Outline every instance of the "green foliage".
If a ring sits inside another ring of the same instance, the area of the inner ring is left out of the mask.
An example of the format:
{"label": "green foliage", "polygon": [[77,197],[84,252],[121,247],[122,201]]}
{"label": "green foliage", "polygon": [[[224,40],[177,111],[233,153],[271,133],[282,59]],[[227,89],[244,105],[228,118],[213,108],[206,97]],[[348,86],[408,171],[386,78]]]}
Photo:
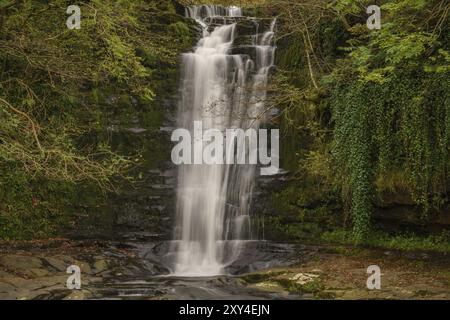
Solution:
{"label": "green foliage", "polygon": [[[425,215],[432,204],[433,195],[445,192],[448,182],[449,135],[448,126],[450,76],[442,72],[434,72],[423,67],[424,61],[440,59],[439,51],[448,49],[448,43],[443,46],[438,35],[423,28],[418,10],[422,10],[425,5],[423,1],[412,2],[406,13],[398,8],[405,8],[405,3],[410,1],[397,1],[395,5],[391,4],[384,7],[388,13],[384,15],[384,24],[380,31],[354,38],[349,43],[353,45],[347,56],[338,63],[331,76],[325,79],[331,86],[332,96],[329,103],[332,110],[335,129],[333,145],[335,157],[339,166],[343,166],[342,183],[348,183],[350,189],[355,237],[360,240],[369,232],[371,209],[375,192],[374,182],[375,176],[382,175],[393,168],[405,170],[410,180],[404,182],[423,209]],[[406,19],[410,23],[401,25]],[[432,69],[443,71],[442,67]]]}
{"label": "green foliage", "polygon": [[325,288],[320,278],[316,278],[311,281],[304,283],[306,284],[301,284],[293,280],[283,278],[282,278],[275,279],[275,283],[276,282],[282,286],[287,290],[292,293],[299,294],[311,293],[312,294],[317,294],[325,289]]}
{"label": "green foliage", "polygon": [[178,21],[174,23],[169,25],[169,30],[174,33],[177,37],[181,38],[184,45],[191,43],[191,32],[189,28],[184,22]]}
{"label": "green foliage", "polygon": [[[426,236],[420,236],[413,233],[394,234],[394,235],[379,231],[371,231],[365,238],[361,243],[361,244],[372,247],[376,247],[386,249],[394,249],[408,251],[423,250],[439,252],[450,252],[450,235],[448,231],[444,231],[439,234]],[[325,232],[321,237],[323,241],[344,244],[355,244],[354,238],[352,233],[345,230],[333,230],[335,231]]]}
{"label": "green foliage", "polygon": [[[306,1],[287,7],[285,1],[275,1],[272,5],[280,14],[281,34],[278,63],[283,72],[281,81],[288,85],[285,90],[277,91],[275,102],[284,112],[283,125],[287,134],[302,132],[303,143],[296,146],[299,179],[313,178],[321,182],[319,190],[340,190],[342,209],[350,211],[353,228],[352,239],[361,242],[371,233],[373,208],[380,192],[387,188],[392,192],[409,192],[420,209],[422,218],[426,220],[430,212],[448,202],[449,170],[449,123],[450,93],[449,54],[450,43],[448,18],[450,6],[441,1],[405,0],[383,1],[378,3],[382,8],[382,30],[368,30],[365,24],[367,18],[366,7],[372,2],[363,0],[315,1]],[[391,181],[390,188],[380,184]],[[344,224],[349,219],[344,214]],[[301,187],[297,192],[305,192]],[[304,210],[298,205],[297,210]]]}
{"label": "green foliage", "polygon": [[[155,94],[161,91],[162,82],[173,77],[171,69],[177,64],[179,52],[189,46],[194,34],[189,21],[184,25],[176,22],[186,19],[176,14],[172,1],[102,1],[98,0],[71,3],[80,5],[82,14],[81,30],[69,30],[66,26],[68,2],[63,0],[47,1],[9,1],[0,5],[0,141],[0,238],[29,238],[57,234],[60,225],[68,222],[71,214],[79,210],[76,205],[89,203],[96,207],[105,202],[106,191],[117,190],[117,176],[122,177],[139,157],[135,150],[124,155],[113,151],[115,146],[111,144],[111,133],[105,129],[111,126],[112,119],[118,118],[126,124],[133,113],[140,117],[148,110],[158,117],[144,121],[150,126],[159,127],[161,119]],[[92,201],[81,191],[87,187],[91,193]],[[168,31],[170,22],[177,26],[176,30]],[[180,40],[180,31],[185,38]]]}
{"label": "green foliage", "polygon": [[339,214],[340,207],[336,202],[335,190],[328,190],[320,185],[319,180],[315,180],[305,175],[302,180],[289,182],[287,187],[272,194],[272,202],[274,209],[275,216],[264,217],[265,236],[269,239],[284,240],[290,241],[295,240],[309,241],[315,238],[318,239],[323,232],[335,229],[341,225],[341,218]]}

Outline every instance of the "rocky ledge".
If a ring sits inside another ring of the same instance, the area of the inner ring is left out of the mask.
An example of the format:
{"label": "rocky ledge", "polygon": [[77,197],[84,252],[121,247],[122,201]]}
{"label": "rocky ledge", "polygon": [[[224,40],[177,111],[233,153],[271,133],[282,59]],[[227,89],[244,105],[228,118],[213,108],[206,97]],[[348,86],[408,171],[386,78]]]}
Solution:
{"label": "rocky ledge", "polygon": [[[127,249],[113,248],[97,241],[69,241],[61,239],[47,241],[17,242],[0,243],[0,299],[87,299],[94,296],[93,286],[97,283],[101,283],[105,276],[111,275],[117,267],[135,257],[133,252]],[[78,291],[67,288],[66,283],[69,276],[66,269],[73,264],[79,267],[81,272],[81,287]]]}
{"label": "rocky ledge", "polygon": [[[343,246],[318,246],[309,250],[309,258],[293,266],[277,268],[272,268],[246,274],[240,277],[244,280],[246,287],[265,291],[282,299],[343,299],[347,300],[360,299],[423,299],[432,300],[441,299],[450,300],[450,257],[445,254],[417,252],[386,251],[378,249],[366,249]],[[379,265],[381,272],[381,288],[369,290],[367,286],[367,280],[369,276],[366,269],[371,265]]]}
{"label": "rocky ledge", "polygon": [[[450,299],[450,255],[427,252],[411,252],[327,245],[255,244],[247,255],[240,257],[249,264],[249,268],[237,267],[231,272],[236,275],[207,278],[185,278],[169,277],[159,261],[153,260],[162,244],[143,242],[70,241],[64,238],[43,241],[23,242],[0,242],[0,299],[213,299],[424,299]],[[367,290],[366,283],[368,278],[367,269],[371,265],[378,265],[381,270],[381,290]],[[73,290],[66,287],[68,276],[66,269],[73,264],[79,266],[81,273],[81,289]],[[261,262],[251,264],[253,260]]]}

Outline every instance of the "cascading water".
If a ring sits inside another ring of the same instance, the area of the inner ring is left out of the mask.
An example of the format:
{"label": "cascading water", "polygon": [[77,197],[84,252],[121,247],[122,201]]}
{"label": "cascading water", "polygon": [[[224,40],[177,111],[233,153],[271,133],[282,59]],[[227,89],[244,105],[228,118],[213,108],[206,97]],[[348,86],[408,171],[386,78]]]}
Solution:
{"label": "cascading water", "polygon": [[[274,62],[274,31],[275,21],[270,21],[244,17],[240,8],[216,6],[193,6],[186,9],[187,16],[196,20],[203,27],[203,36],[194,51],[183,55],[183,79],[181,85],[181,99],[179,109],[178,126],[194,131],[194,121],[202,121],[203,130],[213,128],[223,131],[227,128],[258,128],[262,118],[268,73]],[[178,176],[177,203],[177,216],[174,237],[174,245],[175,257],[173,273],[180,276],[206,276],[222,274],[226,265],[232,262],[238,256],[244,241],[251,239],[249,209],[255,177],[255,165],[192,164],[180,166]],[[244,45],[236,46],[234,41],[240,37],[248,42]],[[247,28],[240,28],[241,22]]]}

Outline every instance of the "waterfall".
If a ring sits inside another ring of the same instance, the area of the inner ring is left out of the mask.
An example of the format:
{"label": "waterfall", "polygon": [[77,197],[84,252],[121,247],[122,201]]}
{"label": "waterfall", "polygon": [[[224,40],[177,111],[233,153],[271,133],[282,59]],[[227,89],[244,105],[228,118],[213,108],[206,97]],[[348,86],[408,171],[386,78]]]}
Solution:
{"label": "waterfall", "polygon": [[[258,128],[263,118],[264,102],[269,71],[274,63],[274,33],[275,21],[244,17],[239,7],[208,6],[191,6],[186,8],[186,15],[196,20],[203,27],[203,34],[193,52],[184,54],[182,59],[183,73],[180,88],[181,97],[179,105],[178,126],[193,131],[193,121],[201,121],[203,130],[213,128],[223,131],[228,128]],[[175,254],[173,274],[183,276],[206,276],[224,273],[224,268],[236,259],[245,241],[252,239],[250,224],[250,206],[255,177],[256,165],[191,164],[179,166],[178,178],[176,222],[173,241]],[[235,45],[236,39],[241,39],[243,44]]]}

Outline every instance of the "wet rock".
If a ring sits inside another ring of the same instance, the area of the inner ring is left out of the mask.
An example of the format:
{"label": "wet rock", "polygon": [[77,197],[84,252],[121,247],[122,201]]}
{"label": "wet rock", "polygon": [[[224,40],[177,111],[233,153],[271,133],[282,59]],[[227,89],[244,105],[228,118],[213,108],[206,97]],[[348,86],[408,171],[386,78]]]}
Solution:
{"label": "wet rock", "polygon": [[57,287],[62,289],[65,288],[68,275],[64,274],[59,274],[55,275],[50,276],[32,280],[30,280],[34,283],[29,283],[29,289],[33,288],[31,286],[41,289],[53,287]]}
{"label": "wet rock", "polygon": [[233,44],[236,46],[249,46],[254,44],[254,37],[253,35],[251,36],[239,36],[235,38]]}
{"label": "wet rock", "polygon": [[0,270],[0,279],[3,278],[12,276],[12,274],[5,271],[1,269]]}
{"label": "wet rock", "polygon": [[100,273],[108,269],[108,264],[106,260],[102,259],[103,260],[97,260],[93,265],[95,273]]}
{"label": "wet rock", "polygon": [[174,127],[160,127],[160,131],[162,132],[166,132],[171,133],[177,128]]}
{"label": "wet rock", "polygon": [[264,282],[260,282],[253,285],[256,289],[261,290],[287,295],[288,293],[281,285],[275,282],[271,281],[262,281]]}
{"label": "wet rock", "polygon": [[154,205],[156,206],[151,206],[151,208],[160,212],[163,212],[166,208],[165,206],[159,205]]}
{"label": "wet rock", "polygon": [[161,172],[160,171],[160,176],[165,177],[175,177],[177,174],[177,170],[173,169],[169,169],[165,170]]}
{"label": "wet rock", "polygon": [[16,294],[13,292],[6,292],[4,293],[0,292],[0,300],[15,300],[16,298]]}
{"label": "wet rock", "polygon": [[75,290],[70,293],[70,294],[63,298],[63,300],[84,300],[86,299],[86,295],[85,292],[79,290]]}
{"label": "wet rock", "polygon": [[2,265],[9,270],[24,270],[34,268],[38,269],[42,267],[42,260],[36,257],[16,255],[6,255],[1,257],[0,258],[0,264]]}
{"label": "wet rock", "polygon": [[[363,299],[369,299],[374,298],[374,294],[371,294],[371,292],[367,290],[358,289],[354,289],[352,290],[348,290],[342,293],[341,298],[346,300]],[[375,290],[374,293],[376,294]]]}
{"label": "wet rock", "polygon": [[236,33],[242,36],[251,36],[257,33],[262,33],[269,30],[272,19],[263,19],[247,17],[208,17],[203,20],[208,26],[208,31],[212,32],[211,31],[218,26],[221,26],[225,24],[236,24]]}
{"label": "wet rock", "polygon": [[315,281],[319,276],[315,274],[307,273],[298,273],[288,279],[298,284],[303,285]]}
{"label": "wet rock", "polygon": [[255,46],[235,46],[237,47],[233,47],[230,51],[230,54],[235,55],[243,55],[249,57],[254,61],[256,61],[257,54],[257,50]]}
{"label": "wet rock", "polygon": [[143,231],[141,232],[128,232],[121,234],[121,238],[125,239],[128,241],[150,241],[155,239],[159,239],[163,237],[163,234],[159,233],[154,233]]}
{"label": "wet rock", "polygon": [[30,268],[32,269],[24,270],[23,269],[22,273],[28,276],[35,277],[43,277],[48,275],[51,273],[46,269],[40,268]]}
{"label": "wet rock", "polygon": [[135,127],[133,128],[128,128],[127,130],[133,133],[138,134],[143,133],[147,131],[147,129],[143,128]]}
{"label": "wet rock", "polygon": [[151,188],[160,190],[163,189],[173,189],[173,187],[169,185],[158,184],[154,184],[150,186],[152,187]]}
{"label": "wet rock", "polygon": [[239,274],[251,272],[258,270],[270,268],[276,265],[279,266],[287,266],[299,261],[299,256],[297,253],[297,248],[295,245],[274,243],[266,241],[254,241],[250,242],[246,242],[243,247],[237,259],[225,269],[232,274]]}
{"label": "wet rock", "polygon": [[69,265],[62,260],[55,257],[45,257],[44,260],[46,263],[58,271],[63,271],[64,273]]}
{"label": "wet rock", "polygon": [[15,289],[14,293],[16,297],[14,298],[30,299],[34,297],[46,293],[42,291],[48,292],[54,290],[64,289],[65,282],[66,280],[66,276],[54,276],[50,277],[41,278],[33,279],[25,279],[18,277],[13,277],[2,280],[6,283],[10,285]]}
{"label": "wet rock", "polygon": [[28,286],[30,282],[30,280],[27,280],[23,278],[15,276],[11,276],[13,277],[4,278],[3,281],[15,287],[19,288],[19,287],[23,288]]}
{"label": "wet rock", "polygon": [[87,262],[80,262],[76,263],[80,268],[80,270],[82,273],[93,274],[93,272],[90,266]]}
{"label": "wet rock", "polygon": [[7,293],[11,292],[15,290],[15,287],[12,285],[8,283],[2,282],[0,282],[0,293]]}

